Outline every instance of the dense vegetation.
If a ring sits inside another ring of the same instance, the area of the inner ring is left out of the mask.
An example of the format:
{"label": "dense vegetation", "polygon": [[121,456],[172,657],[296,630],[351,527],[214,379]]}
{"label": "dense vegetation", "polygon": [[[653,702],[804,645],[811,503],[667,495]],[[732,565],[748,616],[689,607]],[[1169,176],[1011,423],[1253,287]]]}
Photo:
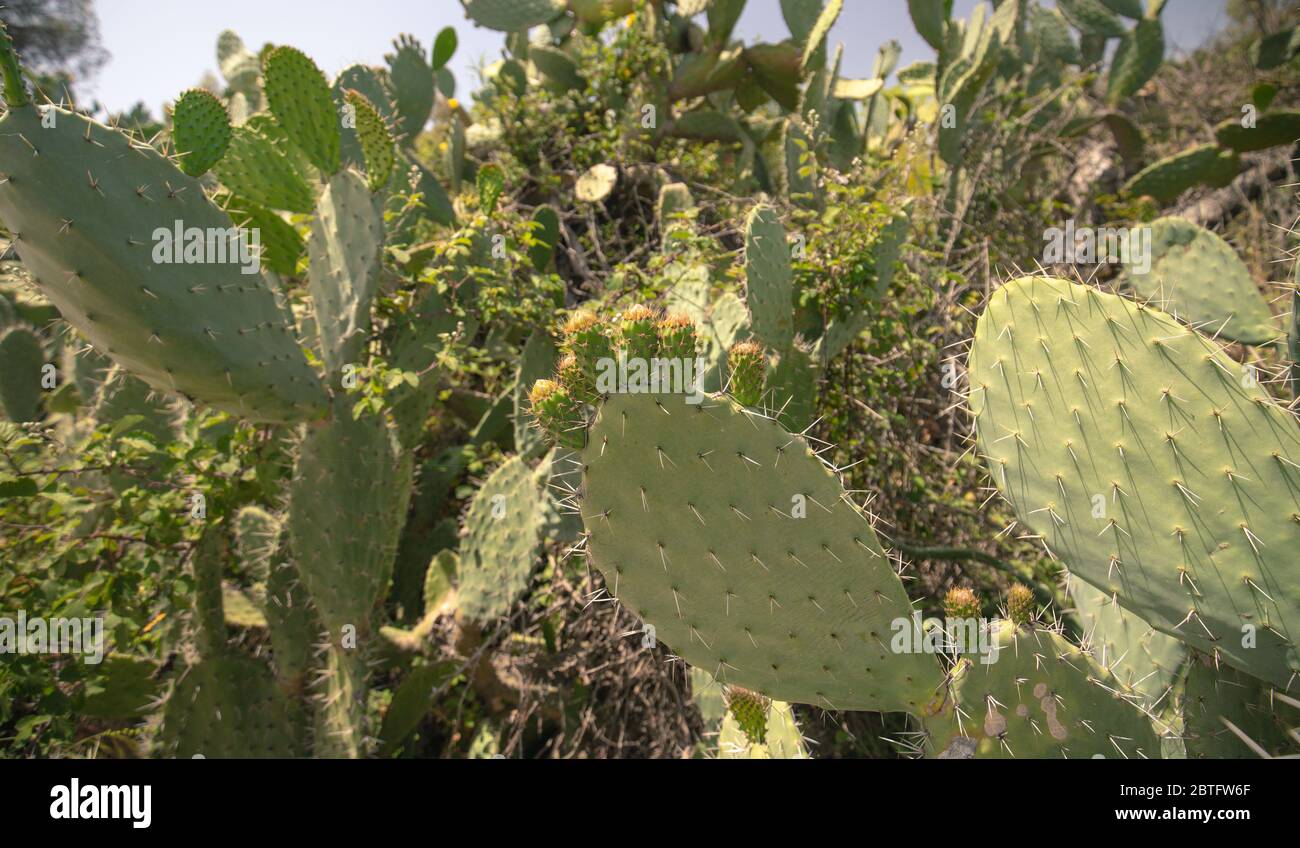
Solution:
{"label": "dense vegetation", "polygon": [[[1300,28],[1277,3],[1235,3],[1232,28],[1190,56],[1167,55],[1163,0],[1001,0],[960,21],[943,0],[907,2],[934,59],[900,67],[897,42],[881,44],[871,78],[844,79],[829,33],[843,0],[780,0],[790,38],[746,45],[733,32],[746,0],[468,0],[470,24],[505,32],[505,50],[471,93],[447,71],[457,33],[396,39],[384,66],[349,66],[332,79],[288,44],[251,50],[230,30],[216,40],[222,80],[180,94],[155,134],[138,115],[111,128],[62,105],[1,31],[0,219],[6,230],[0,286],[0,618],[103,620],[104,661],[0,641],[0,750],[5,756],[752,757],[1044,756],[1209,757],[1295,754],[1300,626],[1300,455],[1294,154],[1300,128]],[[702,405],[684,388],[613,390],[595,377],[621,353],[630,361],[702,362]],[[979,653],[959,637],[977,620]]]}

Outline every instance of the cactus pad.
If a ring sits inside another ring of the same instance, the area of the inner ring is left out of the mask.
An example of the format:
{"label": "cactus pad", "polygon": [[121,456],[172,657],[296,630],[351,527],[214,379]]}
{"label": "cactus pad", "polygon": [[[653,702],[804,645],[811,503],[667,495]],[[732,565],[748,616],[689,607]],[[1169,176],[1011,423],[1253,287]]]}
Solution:
{"label": "cactus pad", "polygon": [[252,126],[245,125],[234,129],[225,155],[214,167],[214,171],[223,185],[232,192],[269,208],[304,213],[311,212],[315,203],[312,191],[277,144]]}
{"label": "cactus pad", "polygon": [[504,32],[518,32],[549,22],[564,12],[566,7],[565,0],[468,0],[465,10],[468,17],[480,26]]}
{"label": "cactus pad", "polygon": [[1195,147],[1152,163],[1132,177],[1122,188],[1122,194],[1133,197],[1149,195],[1162,205],[1173,202],[1186,190],[1198,185],[1220,187],[1228,185],[1241,170],[1242,164],[1236,153],[1210,144]]}
{"label": "cactus pad", "polygon": [[1132,613],[1125,610],[1109,596],[1082,580],[1070,579],[1069,594],[1076,607],[1076,614],[1082,624],[1084,645],[1090,646],[1093,657],[1109,670],[1149,708],[1168,701],[1170,688],[1177,678],[1188,653],[1182,642],[1156,630]]}
{"label": "cactus pad", "polygon": [[310,429],[300,447],[290,491],[289,534],[292,550],[304,584],[332,638],[337,639],[342,627],[351,625],[364,635],[373,609],[387,591],[401,528],[405,521],[413,474],[411,455],[400,450],[395,437],[382,418],[352,419],[350,398],[342,396],[334,402],[333,420]]}
{"label": "cactus pad", "polygon": [[434,72],[419,41],[411,36],[404,34],[394,41],[394,52],[384,57],[389,67],[400,131],[409,139],[414,139],[423,129],[432,111],[435,97]]}
{"label": "cactus pad", "polygon": [[160,390],[180,393],[237,415],[264,421],[300,420],[316,413],[324,404],[323,390],[296,342],[294,325],[265,277],[228,262],[161,264],[154,257],[168,246],[155,238],[159,232],[174,232],[178,221],[186,229],[229,233],[233,223],[205,197],[203,186],[150,147],[74,113],[58,110],[57,127],[42,128],[35,107],[12,108],[0,124],[0,157],[10,178],[0,185],[0,215],[16,239],[19,254],[63,316],[96,347]]}
{"label": "cactus pad", "polygon": [[1209,335],[1250,344],[1264,344],[1280,335],[1269,308],[1245,264],[1224,240],[1212,232],[1182,218],[1164,216],[1151,224],[1152,240],[1149,272],[1141,273],[1130,264],[1125,279],[1142,298]]}
{"label": "cactus pad", "polygon": [[205,659],[187,669],[168,699],[157,743],[161,756],[180,758],[282,758],[295,756],[294,738],[288,703],[264,663],[247,657],[221,656]]}
{"label": "cactus pad", "polygon": [[200,176],[222,158],[229,143],[231,135],[230,121],[225,106],[210,92],[200,89],[191,89],[181,95],[174,106],[172,137],[181,170],[193,177]]}
{"label": "cactus pad", "polygon": [[581,509],[591,558],[615,596],[657,629],[657,636],[681,656],[724,681],[778,698],[843,709],[920,711],[936,692],[941,676],[932,656],[891,651],[891,626],[911,615],[910,604],[867,519],[848,500],[834,475],[815,458],[802,438],[718,395],[695,407],[672,395],[623,394],[610,397],[602,406],[582,455],[584,479]]}
{"label": "cactus pad", "polygon": [[355,109],[357,137],[362,150],[368,185],[372,191],[378,191],[386,185],[392,173],[395,162],[395,152],[393,138],[379,111],[366,97],[356,90],[348,90],[344,95],[347,103]]}
{"label": "cactus pad", "polygon": [[473,621],[484,621],[507,614],[515,601],[526,589],[535,563],[542,525],[546,517],[546,485],[517,455],[503,463],[488,479],[473,499],[465,518],[466,535],[461,546],[459,568],[459,605],[462,612]]}
{"label": "cactus pad", "polygon": [[1292,735],[1300,724],[1300,709],[1293,698],[1288,699],[1266,683],[1228,666],[1216,665],[1210,657],[1198,655],[1191,662],[1184,690],[1185,740],[1188,758],[1254,758],[1260,756],[1294,755],[1300,751],[1300,743]]}
{"label": "cactus pad", "polygon": [[358,362],[369,334],[371,304],[378,287],[384,234],[381,204],[360,175],[348,168],[334,176],[321,196],[308,244],[309,266],[309,286],[314,306],[324,362],[332,374],[347,364]]}
{"label": "cactus pad", "polygon": [[292,141],[303,151],[311,162],[326,175],[332,175],[339,169],[340,122],[335,110],[329,84],[324,75],[311,59],[295,48],[282,46],[273,49],[263,57],[263,85],[271,112]]}
{"label": "cactus pad", "polygon": [[729,712],[723,720],[718,738],[718,759],[808,759],[809,755],[790,703],[772,701],[767,704],[764,718],[766,729],[764,742],[756,743],[749,739],[734,716]]}
{"label": "cactus pad", "polygon": [[0,409],[8,421],[20,423],[34,421],[39,417],[42,397],[42,368],[46,362],[42,341],[35,332],[21,324],[0,331]]}
{"label": "cactus pad", "polygon": [[779,351],[785,351],[792,346],[794,339],[793,314],[793,279],[790,261],[790,251],[782,225],[775,209],[761,204],[750,211],[746,224],[745,263],[747,285],[746,301],[751,317],[751,326],[755,336],[767,345]]}
{"label": "cactus pad", "polygon": [[1293,417],[1248,380],[1242,368],[1201,337],[1160,312],[1094,289],[1051,278],[1021,278],[994,292],[978,324],[969,360],[970,406],[975,415],[980,448],[1003,495],[1072,571],[1159,629],[1205,651],[1219,651],[1229,663],[1284,687],[1300,666],[1295,641],[1300,635],[1300,572],[1293,567],[1293,552],[1300,544],[1300,435]]}
{"label": "cactus pad", "polygon": [[[1085,653],[1054,632],[1000,621],[990,624],[989,643],[997,648],[992,663],[963,658],[953,672],[950,686],[955,708],[928,720],[936,751],[945,751],[957,738],[949,735],[954,725],[957,735],[975,741],[975,757],[984,758],[1160,758],[1161,747],[1149,720],[1117,680]],[[945,722],[953,724],[935,734],[934,730]]]}

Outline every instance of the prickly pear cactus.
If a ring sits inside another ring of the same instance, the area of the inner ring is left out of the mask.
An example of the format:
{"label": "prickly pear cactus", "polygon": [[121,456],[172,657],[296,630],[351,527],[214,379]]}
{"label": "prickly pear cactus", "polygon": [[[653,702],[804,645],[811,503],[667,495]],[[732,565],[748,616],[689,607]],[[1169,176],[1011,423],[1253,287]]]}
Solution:
{"label": "prickly pear cactus", "polygon": [[535,553],[540,541],[540,532],[546,517],[545,500],[545,482],[517,455],[506,461],[486,481],[473,500],[465,519],[466,535],[461,545],[459,567],[459,606],[462,613],[473,621],[486,621],[505,614],[527,587],[536,559]]}
{"label": "prickly pear cactus", "polygon": [[[179,394],[253,420],[275,422],[302,420],[320,414],[325,393],[298,346],[293,321],[278,301],[278,294],[261,273],[244,273],[245,265],[213,261],[189,262],[192,238],[233,252],[238,246],[230,219],[207,199],[201,185],[152,148],[82,116],[53,106],[54,126],[42,126],[42,111],[30,104],[12,106],[0,123],[0,157],[8,178],[0,184],[0,217],[14,235],[18,253],[63,317],[98,348],[158,390]],[[204,250],[199,259],[220,258]],[[174,243],[179,229],[184,243]]]}
{"label": "prickly pear cactus", "polygon": [[1212,232],[1182,218],[1164,217],[1151,223],[1151,247],[1147,271],[1130,261],[1126,267],[1126,279],[1139,296],[1209,335],[1250,344],[1264,344],[1280,335],[1269,308],[1245,264],[1224,240]]}
{"label": "prickly pear cactus", "polygon": [[547,23],[560,15],[566,8],[565,0],[469,0],[465,4],[466,15],[478,25],[499,31],[510,32],[523,31],[535,26]]}
{"label": "prickly pear cactus", "polygon": [[358,365],[369,333],[371,305],[378,287],[384,235],[382,205],[360,175],[348,168],[331,179],[321,196],[308,244],[309,280],[323,360],[329,373],[334,374],[350,363]]}
{"label": "prickly pear cactus", "polygon": [[728,713],[723,719],[718,738],[718,750],[717,755],[719,759],[809,759],[809,754],[790,704],[779,701],[768,701],[765,707],[763,719],[765,730],[764,741],[756,742],[746,734],[733,714]]}
{"label": "prickly pear cactus", "polygon": [[1290,565],[1300,534],[1289,495],[1300,481],[1300,434],[1292,415],[1272,402],[1238,365],[1201,337],[1160,312],[1094,289],[1051,278],[1020,278],[993,293],[978,323],[969,361],[970,407],[975,416],[979,450],[986,456],[996,485],[1048,548],[1080,576],[1159,629],[1276,685],[1286,686],[1300,666],[1295,640],[1300,634],[1300,573]]}
{"label": "prickly pear cactus", "polygon": [[723,681],[777,698],[842,709],[923,711],[941,689],[942,676],[932,656],[894,651],[889,643],[899,622],[908,622],[912,607],[869,522],[803,438],[721,394],[694,405],[674,394],[613,394],[600,405],[581,455],[580,507],[591,562],[604,574],[607,590],[648,623],[676,653]]}
{"label": "prickly pear cactus", "polygon": [[942,713],[925,721],[935,751],[944,752],[972,746],[977,758],[1159,758],[1161,749],[1150,720],[1120,683],[1094,659],[1056,633],[1030,625],[1021,627],[1008,620],[989,624],[990,662],[963,657],[951,674],[952,702]]}
{"label": "prickly pear cactus", "polygon": [[381,417],[353,418],[349,399],[344,395],[335,402],[331,421],[310,427],[301,444],[290,489],[288,529],[292,550],[303,582],[333,640],[339,639],[345,627],[353,627],[358,635],[366,635],[374,608],[388,590],[399,534],[406,515],[412,483],[412,457],[400,449],[394,433]]}
{"label": "prickly pear cactus", "polygon": [[1211,143],[1195,147],[1153,163],[1132,177],[1122,188],[1123,194],[1134,197],[1151,196],[1160,204],[1170,204],[1185,191],[1197,185],[1216,187],[1227,186],[1243,167],[1235,151],[1225,150]]}
{"label": "prickly pear cactus", "polygon": [[329,84],[322,72],[309,57],[292,47],[282,46],[271,49],[263,58],[263,86],[270,109],[280,127],[317,168],[326,175],[332,175],[339,169],[340,121],[334,107]]}
{"label": "prickly pear cactus", "polygon": [[1084,646],[1090,646],[1093,657],[1113,674],[1129,689],[1142,698],[1142,702],[1149,710],[1169,703],[1171,690],[1187,658],[1187,648],[1181,641],[1156,630],[1101,591],[1084,581],[1071,578],[1069,592],[1082,626]]}
{"label": "prickly pear cactus", "polygon": [[173,125],[172,136],[181,169],[190,176],[199,177],[222,158],[229,144],[231,135],[231,125],[225,106],[211,93],[202,89],[192,89],[185,92],[178,98],[173,111]]}
{"label": "prickly pear cactus", "polygon": [[1300,704],[1284,692],[1243,672],[1215,662],[1209,656],[1197,655],[1190,661],[1184,694],[1185,730],[1184,735],[1188,758],[1246,758],[1294,755],[1300,751],[1300,744],[1294,735],[1300,722]]}
{"label": "prickly pear cactus", "polygon": [[39,336],[31,329],[21,325],[0,329],[0,410],[8,421],[20,423],[34,421],[39,417],[42,397],[42,368],[45,364],[44,346]]}

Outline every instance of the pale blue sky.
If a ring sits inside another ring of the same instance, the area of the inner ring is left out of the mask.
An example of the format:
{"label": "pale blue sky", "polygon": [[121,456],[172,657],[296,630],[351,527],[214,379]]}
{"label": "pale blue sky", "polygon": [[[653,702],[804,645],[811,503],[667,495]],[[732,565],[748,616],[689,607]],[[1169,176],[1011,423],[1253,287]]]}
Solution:
{"label": "pale blue sky", "polygon": [[[81,93],[98,99],[111,111],[122,111],[142,100],[158,115],[161,104],[199,81],[205,71],[216,71],[215,38],[223,28],[234,28],[254,50],[267,41],[299,47],[313,57],[330,76],[353,62],[378,64],[398,33],[411,32],[428,48],[441,27],[455,25],[461,46],[451,65],[463,96],[476,86],[472,68],[499,58],[503,36],[469,23],[458,0],[224,0],[218,3],[147,0],[97,0],[104,44],[113,56],[91,85],[82,85]],[[933,55],[910,24],[905,0],[848,0],[830,39],[845,44],[844,76],[867,76],[879,44],[894,37],[904,45],[902,65]],[[1163,16],[1173,48],[1192,48],[1225,24],[1224,0],[1169,0]],[[788,35],[777,0],[750,0],[737,32],[744,39],[780,40]],[[956,14],[966,16],[978,0],[956,0]]]}

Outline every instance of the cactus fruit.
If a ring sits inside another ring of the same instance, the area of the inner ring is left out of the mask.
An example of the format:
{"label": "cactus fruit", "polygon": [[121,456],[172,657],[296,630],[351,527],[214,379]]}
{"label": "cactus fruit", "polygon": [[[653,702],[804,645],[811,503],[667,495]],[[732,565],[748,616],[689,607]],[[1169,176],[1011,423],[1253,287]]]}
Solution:
{"label": "cactus fruit", "polygon": [[747,216],[745,248],[746,303],[750,311],[752,332],[764,344],[778,351],[788,350],[794,342],[793,309],[793,280],[790,251],[782,225],[775,209],[766,205],[758,205]]}
{"label": "cactus fruit", "polygon": [[579,502],[591,561],[603,574],[610,592],[657,629],[658,638],[691,663],[715,674],[719,680],[781,698],[843,709],[920,711],[940,689],[942,675],[932,657],[890,650],[891,622],[910,620],[911,606],[869,523],[801,437],[719,395],[693,407],[679,395],[614,394],[602,403],[580,460],[584,478]]}
{"label": "cactus fruit", "polygon": [[961,658],[950,677],[952,704],[943,714],[924,720],[934,749],[946,753],[974,742],[974,755],[983,758],[1091,758],[1159,758],[1161,749],[1148,717],[1132,702],[1133,696],[1090,656],[1051,630],[1018,626],[1009,620],[990,624],[989,642],[996,652],[990,662]]}
{"label": "cactus fruit", "polygon": [[760,745],[765,743],[767,735],[767,710],[772,701],[761,694],[738,687],[727,687],[725,691],[726,704],[729,715],[737,724],[744,735],[751,744]]}
{"label": "cactus fruit", "polygon": [[572,396],[569,389],[560,383],[543,379],[535,382],[529,393],[530,404],[533,416],[545,431],[554,435],[558,443],[566,447],[581,449],[584,445],[586,420],[582,402]]}
{"label": "cactus fruit", "polygon": [[522,31],[552,21],[566,10],[566,0],[465,0],[465,14],[479,26],[508,33]]}
{"label": "cactus fruit", "polygon": [[1017,626],[1027,626],[1037,619],[1037,605],[1033,592],[1027,587],[1018,583],[1012,585],[1008,591],[1006,601],[1007,618]]}
{"label": "cactus fruit", "polygon": [[1161,205],[1172,203],[1185,191],[1197,185],[1220,187],[1228,185],[1242,169],[1241,161],[1234,151],[1224,149],[1212,144],[1195,147],[1152,163],[1129,179],[1121,188],[1122,194],[1132,197],[1151,196]]}
{"label": "cactus fruit", "polygon": [[460,551],[458,601],[461,612],[472,621],[483,622],[505,615],[528,586],[546,512],[545,482],[516,455],[503,463],[487,480],[473,499],[464,521],[466,532]]}
{"label": "cactus fruit", "polygon": [[728,713],[723,720],[718,736],[718,759],[809,759],[809,754],[790,704],[779,701],[769,701],[766,707],[764,722],[766,730],[764,743],[754,743],[743,730],[734,716]]}
{"label": "cactus fruit", "polygon": [[316,168],[329,177],[339,170],[340,122],[335,110],[328,81],[313,61],[299,50],[282,45],[271,50],[263,58],[263,85],[270,110],[279,125]]}
{"label": "cactus fruit", "polygon": [[349,88],[344,95],[345,102],[355,110],[357,139],[362,150],[368,185],[372,192],[379,192],[387,183],[392,173],[395,162],[394,142],[388,128],[376,107],[358,91]]}
{"label": "cactus fruit", "polygon": [[394,52],[385,56],[388,66],[401,133],[408,139],[413,139],[422,131],[432,112],[435,98],[433,69],[427,61],[423,47],[414,37],[404,34],[393,42]]}
{"label": "cactus fruit", "polygon": [[[562,327],[562,350],[575,356],[584,376],[577,396],[587,399],[596,397],[596,382],[600,361],[611,359],[614,354],[614,345],[604,324],[591,312],[575,312]],[[569,385],[569,390],[574,393],[576,386]]]}
{"label": "cactus fruit", "polygon": [[[200,184],[152,149],[110,128],[55,106],[55,126],[43,127],[40,111],[31,105],[11,108],[0,122],[0,156],[9,178],[0,185],[0,216],[14,235],[18,252],[64,318],[99,349],[159,390],[178,393],[250,419],[270,422],[300,420],[317,414],[325,403],[323,390],[296,343],[294,325],[261,273],[243,274],[247,266],[214,261],[171,265],[156,260],[190,259],[190,249],[212,245],[223,250],[201,250],[203,259],[227,258],[237,245],[230,219],[207,199]],[[199,236],[168,245],[158,238],[163,233],[175,242],[176,229]]]}
{"label": "cactus fruit", "polygon": [[213,168],[222,185],[237,195],[269,208],[302,213],[312,212],[314,197],[311,189],[276,143],[253,127],[246,125],[234,128],[224,156]]}
{"label": "cactus fruit", "polygon": [[0,410],[7,420],[18,423],[36,421],[40,415],[42,392],[42,369],[45,364],[44,348],[40,338],[33,330],[21,325],[16,325],[0,331]]}
{"label": "cactus fruit", "polygon": [[1126,268],[1126,280],[1141,297],[1209,335],[1250,344],[1263,344],[1279,337],[1269,306],[1260,293],[1247,267],[1224,240],[1212,232],[1182,218],[1164,217],[1151,223],[1151,245],[1148,270],[1144,273],[1130,261]]}
{"label": "cactus fruit", "polygon": [[230,120],[225,107],[214,95],[204,89],[192,89],[183,93],[176,102],[173,112],[172,140],[179,159],[179,166],[185,173],[195,177],[202,175],[221,159],[229,144],[231,136]]}
{"label": "cactus fruit", "polygon": [[644,305],[637,304],[622,312],[619,319],[619,338],[623,352],[628,360],[639,359],[648,362],[658,355],[659,342],[658,331],[659,314],[653,309]]}
{"label": "cactus fruit", "polygon": [[660,320],[657,326],[660,356],[681,361],[692,360],[697,356],[698,344],[694,325],[689,317],[680,313],[670,313]]}
{"label": "cactus fruit", "polygon": [[346,364],[359,364],[369,335],[371,304],[378,288],[384,238],[382,205],[359,174],[347,168],[334,176],[321,195],[308,244],[309,268],[309,287],[314,305],[323,361],[331,374],[339,372]]}
{"label": "cactus fruit", "polygon": [[745,341],[733,345],[728,353],[728,365],[730,376],[728,388],[733,397],[745,407],[758,407],[762,399],[766,365],[766,358],[761,346],[751,341]]}
{"label": "cactus fruit", "polygon": [[411,454],[402,451],[391,428],[379,417],[352,418],[350,399],[341,395],[334,403],[332,421],[309,428],[300,445],[290,488],[288,526],[291,548],[303,582],[332,640],[338,640],[347,626],[365,636],[374,608],[387,593],[400,531],[405,520],[413,474]]}
{"label": "cactus fruit", "polygon": [[982,604],[974,592],[969,587],[954,587],[945,594],[943,606],[946,617],[952,619],[965,619],[978,618],[982,610]]}
{"label": "cactus fruit", "polygon": [[970,397],[981,452],[987,457],[996,484],[1022,519],[1042,534],[1042,542],[1080,576],[1156,627],[1206,652],[1218,651],[1228,663],[1283,687],[1300,668],[1295,640],[1300,634],[1300,574],[1288,564],[1300,537],[1293,511],[1273,495],[1294,489],[1300,469],[1300,434],[1291,415],[1245,377],[1242,367],[1164,314],[1095,289],[1049,278],[1020,278],[995,291],[978,323],[969,361]]}

